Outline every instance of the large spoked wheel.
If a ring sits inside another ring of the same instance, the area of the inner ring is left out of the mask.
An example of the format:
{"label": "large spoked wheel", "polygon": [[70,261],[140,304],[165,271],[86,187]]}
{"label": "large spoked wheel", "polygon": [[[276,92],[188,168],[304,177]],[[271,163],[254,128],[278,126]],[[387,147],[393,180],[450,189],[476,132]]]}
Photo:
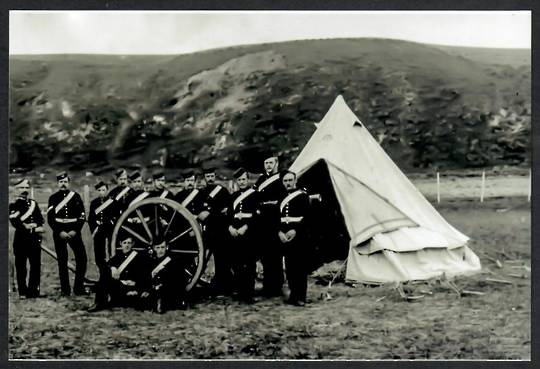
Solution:
{"label": "large spoked wheel", "polygon": [[117,221],[111,239],[111,251],[112,255],[121,248],[119,241],[128,234],[134,241],[133,249],[143,251],[151,250],[152,246],[156,243],[165,241],[168,247],[168,253],[173,258],[179,258],[184,266],[184,270],[179,270],[178,273],[185,273],[185,275],[179,275],[179,281],[187,281],[184,291],[190,291],[199,279],[205,265],[205,253],[200,225],[192,214],[180,204],[172,200],[159,198],[149,198],[141,201],[128,208]]}

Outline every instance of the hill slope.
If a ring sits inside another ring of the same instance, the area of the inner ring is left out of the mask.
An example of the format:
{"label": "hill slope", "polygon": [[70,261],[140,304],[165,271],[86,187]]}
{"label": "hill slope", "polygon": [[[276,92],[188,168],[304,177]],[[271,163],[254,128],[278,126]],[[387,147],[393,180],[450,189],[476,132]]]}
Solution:
{"label": "hill slope", "polygon": [[47,55],[10,57],[10,105],[11,165],[26,167],[51,163],[96,166],[136,161],[147,165],[161,156],[172,167],[193,166],[205,162],[231,167],[242,163],[252,168],[258,151],[270,147],[283,152],[286,163],[294,159],[314,130],[313,122],[319,121],[338,94],[342,94],[351,107],[398,164],[403,168],[447,167],[458,168],[504,164],[520,164],[529,161],[531,101],[531,68],[522,49],[513,54],[509,50],[447,48],[402,41],[377,39],[331,39],[244,46],[173,56]]}

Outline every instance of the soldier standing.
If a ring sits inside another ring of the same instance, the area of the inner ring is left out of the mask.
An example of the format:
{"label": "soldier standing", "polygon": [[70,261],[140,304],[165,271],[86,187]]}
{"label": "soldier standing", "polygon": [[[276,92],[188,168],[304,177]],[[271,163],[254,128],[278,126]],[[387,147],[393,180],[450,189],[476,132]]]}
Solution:
{"label": "soldier standing", "polygon": [[278,167],[278,157],[271,153],[267,153],[264,157],[264,167],[265,173],[260,176],[255,185],[259,195],[261,216],[260,217],[260,231],[258,236],[261,247],[261,260],[263,267],[263,295],[270,297],[282,295],[283,277],[283,254],[281,245],[277,237],[277,233],[279,225],[278,218],[279,211],[278,206],[278,201],[283,198],[285,191],[279,178]]}
{"label": "soldier standing", "polygon": [[279,207],[280,215],[280,225],[278,235],[280,240],[284,246],[286,275],[290,291],[289,297],[286,303],[298,306],[304,306],[306,301],[308,268],[305,260],[307,252],[307,240],[306,217],[309,211],[309,196],[302,190],[296,188],[296,174],[290,171],[285,171],[281,176],[283,184],[287,191],[287,193],[280,203]]}
{"label": "soldier standing", "polygon": [[163,172],[158,172],[153,175],[154,186],[154,190],[151,193],[151,197],[156,197],[169,199],[174,200],[174,195],[170,190],[166,188],[165,183],[166,185],[166,180],[165,176]]}
{"label": "soldier standing", "polygon": [[[20,299],[40,297],[41,245],[42,238],[41,235],[44,231],[43,226],[44,221],[38,205],[36,201],[28,198],[29,190],[29,181],[26,179],[20,179],[14,186],[18,196],[14,202],[9,204],[9,218],[10,222],[15,229],[13,244],[13,250],[15,259],[16,275],[19,295]],[[28,279],[28,286],[26,282],[27,276],[27,261],[29,262]]]}
{"label": "soldier standing", "polygon": [[95,302],[87,311],[94,312],[108,308],[110,306],[136,306],[140,301],[140,295],[139,291],[142,287],[141,283],[143,280],[145,272],[149,262],[148,255],[144,252],[139,252],[131,249],[134,244],[132,236],[125,235],[120,240],[120,245],[121,249],[106,263],[106,270],[103,276],[99,281],[96,289]]}
{"label": "soldier standing", "polygon": [[98,197],[91,201],[89,210],[88,223],[94,243],[94,250],[95,262],[100,274],[100,279],[106,274],[107,270],[106,261],[108,258],[108,245],[110,245],[111,240],[111,236],[115,223],[112,205],[114,201],[109,197],[107,195],[108,185],[102,181],[100,181],[94,186],[98,193]]}
{"label": "soldier standing", "polygon": [[196,174],[193,172],[188,172],[184,177],[184,188],[175,195],[175,200],[196,216],[199,214],[202,209],[202,200],[201,191],[195,187],[196,179]]}
{"label": "soldier standing", "polygon": [[239,190],[233,193],[231,197],[231,202],[228,208],[228,230],[231,237],[232,254],[234,255],[233,267],[234,277],[239,299],[247,303],[254,303],[255,276],[256,272],[256,254],[254,234],[255,233],[254,224],[254,220],[257,215],[259,204],[256,191],[248,186],[248,174],[242,167],[234,173],[234,177],[239,188]]}
{"label": "soldier standing", "polygon": [[224,241],[227,237],[227,207],[230,202],[230,193],[226,188],[216,182],[216,177],[215,168],[208,168],[203,171],[206,185],[203,191],[204,197],[203,210],[198,216],[199,220],[204,223],[205,227],[204,238],[209,250],[213,253],[214,259],[215,273],[211,283],[214,294],[229,294],[232,290],[232,275],[230,251]]}
{"label": "soldier standing", "polygon": [[62,295],[67,296],[71,295],[71,290],[68,271],[68,253],[67,246],[69,245],[73,251],[75,258],[76,268],[73,292],[77,295],[82,295],[86,294],[84,286],[84,282],[87,264],[87,257],[85,247],[81,235],[81,230],[86,220],[84,205],[81,196],[76,192],[69,190],[70,178],[66,172],[61,172],[57,176],[59,191],[51,195],[48,202],[47,221],[53,232],[53,237],[57,258]]}
{"label": "soldier standing", "polygon": [[128,176],[126,170],[122,169],[118,169],[114,174],[115,180],[117,185],[109,191],[109,197],[114,201],[112,210],[112,214],[115,223],[120,217],[127,208],[129,204],[127,200],[130,193],[131,189],[128,185]]}
{"label": "soldier standing", "polygon": [[130,182],[131,190],[127,196],[126,201],[128,207],[132,206],[146,198],[150,197],[150,193],[145,191],[143,187],[143,181],[141,173],[138,171],[134,171],[129,177]]}

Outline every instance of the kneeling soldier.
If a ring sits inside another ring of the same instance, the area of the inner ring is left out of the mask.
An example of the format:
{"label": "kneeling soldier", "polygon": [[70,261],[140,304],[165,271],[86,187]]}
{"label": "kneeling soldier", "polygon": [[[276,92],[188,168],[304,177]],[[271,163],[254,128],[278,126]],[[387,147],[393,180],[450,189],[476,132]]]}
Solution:
{"label": "kneeling soldier", "polygon": [[282,182],[287,191],[286,197],[281,201],[279,206],[280,214],[280,229],[278,233],[279,238],[284,246],[286,275],[290,291],[289,299],[285,302],[298,306],[304,306],[306,301],[308,269],[305,261],[307,245],[307,232],[305,219],[309,211],[309,196],[303,191],[296,188],[296,174],[286,170],[281,176]]}
{"label": "kneeling soldier", "polygon": [[233,269],[234,277],[239,299],[244,302],[251,303],[255,302],[253,297],[255,287],[256,265],[257,250],[255,245],[253,223],[258,211],[258,203],[257,192],[252,188],[248,188],[248,174],[245,170],[241,168],[233,174],[239,188],[240,189],[231,195],[232,200],[228,210],[229,224],[228,228],[231,238],[231,245],[233,257]]}
{"label": "kneeling soldier", "polygon": [[134,243],[132,237],[125,235],[120,242],[121,249],[107,263],[107,271],[99,281],[96,287],[95,304],[87,311],[92,312],[102,310],[111,306],[129,306],[138,307],[140,302],[139,290],[141,285],[148,262],[148,255],[143,252],[139,252],[132,249]]}
{"label": "kneeling soldier", "polygon": [[185,268],[180,257],[174,257],[167,255],[167,246],[165,241],[158,241],[153,245],[152,252],[152,257],[149,261],[145,275],[144,290],[140,296],[145,300],[144,306],[161,314],[169,310],[176,308],[185,309],[187,306],[185,298],[185,287],[187,284],[187,274],[184,272]]}
{"label": "kneeling soldier", "polygon": [[[44,220],[42,216],[38,205],[35,200],[28,198],[29,186],[29,180],[23,179],[14,185],[19,197],[14,202],[9,204],[9,219],[15,230],[13,242],[13,250],[15,258],[16,276],[19,295],[21,299],[39,297],[40,293],[41,248],[41,243],[42,239],[41,235],[44,231],[43,226]],[[26,284],[27,276],[27,261],[29,261],[29,272],[28,285]]]}
{"label": "kneeling soldier", "polygon": [[86,294],[84,283],[87,265],[87,257],[85,247],[81,235],[81,230],[86,220],[84,205],[81,197],[78,193],[69,190],[70,179],[65,171],[57,175],[59,190],[50,196],[48,204],[47,217],[48,223],[53,232],[53,237],[57,258],[62,295],[69,296],[71,292],[68,269],[68,251],[67,246],[69,245],[73,251],[75,258],[76,267],[74,285],[74,292],[77,296]]}

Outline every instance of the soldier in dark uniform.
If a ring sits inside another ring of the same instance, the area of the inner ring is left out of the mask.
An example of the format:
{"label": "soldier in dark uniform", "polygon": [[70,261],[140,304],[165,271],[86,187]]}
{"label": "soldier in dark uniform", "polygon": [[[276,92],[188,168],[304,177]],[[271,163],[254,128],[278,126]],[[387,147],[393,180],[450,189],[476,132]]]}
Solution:
{"label": "soldier in dark uniform", "polygon": [[202,211],[202,199],[203,197],[201,191],[195,187],[196,181],[196,175],[194,172],[190,172],[184,175],[184,188],[175,195],[175,200],[196,216]]}
{"label": "soldier in dark uniform", "polygon": [[132,250],[134,242],[132,236],[126,235],[120,241],[121,248],[106,264],[106,271],[100,279],[96,288],[95,303],[87,311],[94,312],[105,309],[112,306],[125,306],[140,307],[141,298],[140,293],[143,285],[144,275],[149,263],[149,255],[145,252]]}
{"label": "soldier in dark uniform", "polygon": [[[21,179],[14,186],[18,194],[17,200],[9,204],[9,218],[10,222],[15,229],[13,244],[13,250],[15,259],[16,275],[19,295],[20,299],[39,297],[40,293],[41,246],[44,220],[42,216],[38,205],[35,200],[28,198],[29,190],[29,181],[26,179]],[[27,260],[29,263],[29,271],[28,286],[26,282],[27,276]]]}
{"label": "soldier in dark uniform", "polygon": [[145,191],[151,194],[155,191],[154,182],[152,178],[150,177],[151,178],[147,178],[144,182],[144,191]]}
{"label": "soldier in dark uniform", "polygon": [[107,196],[108,185],[102,181],[100,181],[94,186],[98,193],[98,197],[91,201],[89,211],[88,220],[89,226],[94,243],[94,250],[95,262],[100,274],[100,279],[106,274],[107,270],[106,262],[109,254],[108,247],[111,241],[111,234],[115,224],[113,209],[114,200]]}
{"label": "soldier in dark uniform", "polygon": [[289,171],[284,171],[281,176],[281,180],[287,191],[286,195],[280,202],[279,208],[280,214],[280,224],[278,236],[284,247],[285,259],[285,267],[290,293],[287,303],[299,306],[304,306],[306,301],[308,268],[305,261],[307,252],[307,237],[306,220],[309,210],[309,196],[302,190],[296,188],[296,174]]}
{"label": "soldier in dark uniform", "polygon": [[132,189],[128,185],[128,176],[126,170],[122,169],[118,169],[115,173],[115,180],[117,184],[114,188],[111,189],[109,193],[109,197],[114,200],[113,209],[113,213],[116,221],[127,208],[129,204],[127,201],[128,196]]}
{"label": "soldier in dark uniform", "polygon": [[166,188],[166,180],[165,176],[163,172],[158,172],[154,174],[153,175],[154,190],[151,193],[151,197],[156,197],[169,199],[174,200],[174,196],[173,192]]}
{"label": "soldier in dark uniform", "polygon": [[233,280],[230,251],[226,242],[223,241],[228,237],[227,208],[230,202],[230,193],[226,188],[216,182],[216,177],[215,168],[207,168],[203,170],[206,187],[200,190],[203,192],[203,210],[199,213],[198,218],[205,226],[204,238],[205,244],[212,253],[214,257],[215,273],[211,283],[212,293],[229,295],[232,291]]}
{"label": "soldier in dark uniform", "polygon": [[128,194],[126,198],[127,207],[132,206],[138,202],[150,197],[150,193],[145,191],[143,187],[143,180],[140,172],[135,170],[129,177],[131,190]]}
{"label": "soldier in dark uniform", "polygon": [[85,247],[81,235],[81,230],[86,220],[84,205],[81,196],[76,192],[69,190],[69,178],[67,172],[63,172],[57,175],[59,190],[50,196],[48,203],[47,217],[48,223],[53,232],[53,237],[57,258],[62,295],[69,296],[71,292],[67,263],[68,261],[68,253],[67,246],[69,245],[73,251],[75,258],[76,268],[73,292],[77,295],[85,295],[84,281],[87,265],[87,257]]}
{"label": "soldier in dark uniform", "polygon": [[159,240],[154,243],[152,250],[152,256],[147,266],[144,285],[141,295],[145,307],[153,310],[161,314],[169,310],[177,308],[185,309],[187,306],[185,296],[185,287],[188,281],[187,274],[182,272],[185,268],[181,258],[168,255],[166,241]]}
{"label": "soldier in dark uniform", "polygon": [[255,237],[255,232],[254,221],[258,213],[259,199],[256,191],[248,186],[248,174],[245,170],[241,168],[234,173],[234,177],[239,188],[239,190],[233,193],[231,197],[231,201],[228,208],[228,230],[231,238],[230,240],[231,254],[234,255],[233,266],[234,277],[239,299],[247,303],[254,303],[253,297],[255,284],[257,245]]}
{"label": "soldier in dark uniform", "polygon": [[278,167],[278,158],[272,154],[267,153],[264,158],[264,167],[265,173],[260,176],[255,185],[259,195],[261,216],[260,217],[258,237],[261,248],[261,262],[263,266],[263,295],[270,297],[282,295],[283,277],[283,254],[281,245],[277,236],[277,232],[279,225],[277,221],[279,212],[278,205],[278,201],[283,198],[285,191],[279,178]]}

